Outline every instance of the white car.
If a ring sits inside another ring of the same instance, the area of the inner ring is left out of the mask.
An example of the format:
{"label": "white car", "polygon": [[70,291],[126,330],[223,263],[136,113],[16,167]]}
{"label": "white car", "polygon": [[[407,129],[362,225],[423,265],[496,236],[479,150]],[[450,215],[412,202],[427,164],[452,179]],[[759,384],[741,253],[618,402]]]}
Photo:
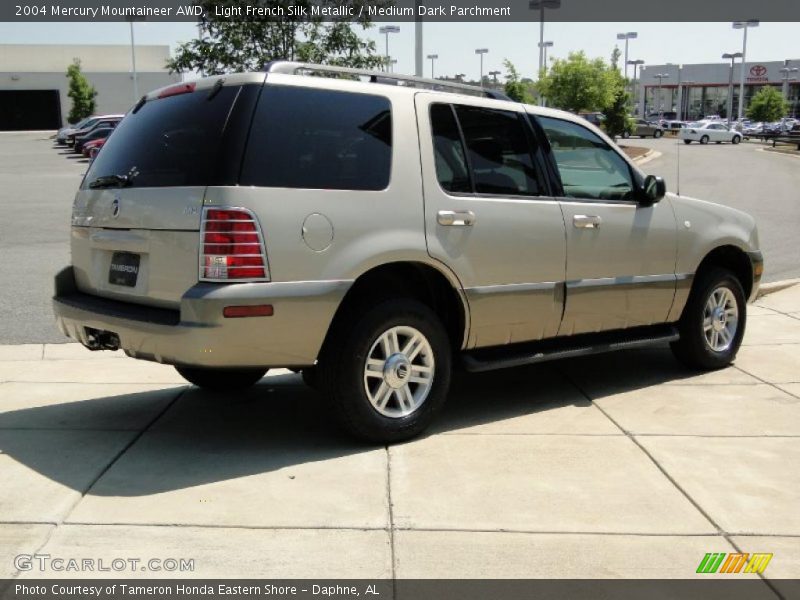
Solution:
{"label": "white car", "polygon": [[679,136],[683,140],[685,144],[689,144],[693,141],[697,141],[702,144],[706,144],[710,142],[720,143],[727,142],[734,144],[741,142],[743,135],[739,132],[729,129],[728,126],[720,122],[712,122],[705,121],[699,122],[691,123],[680,129]]}

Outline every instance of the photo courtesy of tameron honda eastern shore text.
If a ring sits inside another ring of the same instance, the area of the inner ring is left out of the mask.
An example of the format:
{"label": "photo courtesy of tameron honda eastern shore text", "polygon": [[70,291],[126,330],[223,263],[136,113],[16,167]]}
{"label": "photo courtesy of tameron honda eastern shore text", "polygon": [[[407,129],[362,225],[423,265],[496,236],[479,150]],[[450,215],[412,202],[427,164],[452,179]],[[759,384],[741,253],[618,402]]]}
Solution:
{"label": "photo courtesy of tameron honda eastern shore text", "polygon": [[285,367],[302,372],[304,380],[328,398],[343,427],[356,436],[376,442],[397,442],[423,432],[444,404],[456,362],[471,372],[509,367],[558,358],[669,342],[678,360],[696,369],[718,369],[734,360],[744,334],[748,299],[756,295],[763,267],[754,220],[742,211],[667,193],[662,179],[644,175],[601,131],[575,114],[512,102],[497,92],[434,80],[290,62],[274,62],[262,72],[212,77],[159,89],[142,98],[116,126],[88,170],[73,203],[70,265],[56,276],[55,311],[60,330],[92,349],[122,349],[131,357],[173,365],[190,383],[228,395],[257,382],[269,368]]}

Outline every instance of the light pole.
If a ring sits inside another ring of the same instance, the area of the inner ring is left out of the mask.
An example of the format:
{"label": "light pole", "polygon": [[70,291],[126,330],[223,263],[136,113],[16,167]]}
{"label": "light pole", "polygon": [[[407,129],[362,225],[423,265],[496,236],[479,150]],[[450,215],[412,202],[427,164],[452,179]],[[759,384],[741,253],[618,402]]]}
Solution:
{"label": "light pole", "polygon": [[144,20],[140,17],[136,17],[130,16],[125,18],[129,22],[131,45],[131,61],[133,85],[133,99],[134,103],[139,100],[138,85],[138,75],[136,65],[134,28],[133,25],[134,20]]}
{"label": "light pole", "polygon": [[660,73],[653,76],[653,77],[658,79],[658,105],[658,109],[659,117],[661,117],[663,113],[663,100],[661,92],[662,90],[662,80],[669,78],[669,73]]}
{"label": "light pole", "polygon": [[540,46],[543,50],[543,67],[545,74],[547,71],[547,48],[551,48],[554,44],[553,41],[546,41],[544,42],[539,42]]}
{"label": "light pole", "polygon": [[624,62],[625,61],[624,71],[624,75],[627,81],[628,50],[628,46],[629,40],[638,38],[638,32],[629,32],[625,33],[617,33],[617,40],[625,40]]}
{"label": "light pole", "polygon": [[749,20],[747,21],[737,21],[732,23],[733,29],[743,29],[743,43],[741,67],[740,89],[738,107],[738,120],[741,121],[743,117],[744,87],[745,79],[746,56],[747,34],[749,28],[759,26],[759,20]]}
{"label": "light pole", "polygon": [[427,57],[431,62],[431,79],[435,78],[434,77],[434,61],[438,58],[438,54],[431,54],[427,55]]}
{"label": "light pole", "polygon": [[[684,116],[688,116],[689,92],[690,86],[696,84],[696,81],[690,80],[681,82],[681,87],[679,109],[677,117],[678,121],[684,121]],[[682,91],[685,87],[685,93]]]}
{"label": "light pole", "polygon": [[401,30],[399,26],[394,26],[390,25],[388,26],[381,26],[379,29],[379,33],[385,35],[385,56],[387,63],[387,72],[389,69],[389,63],[390,59],[389,50],[389,33],[397,33]]}
{"label": "light pole", "polygon": [[484,54],[488,53],[489,50],[486,48],[479,48],[474,50],[476,54],[480,56],[480,85],[482,88],[484,84],[483,77],[483,58]]}
{"label": "light pole", "polygon": [[496,70],[488,72],[490,77],[492,75],[495,86],[497,86],[498,82],[497,76],[501,74],[501,71]]}
{"label": "light pole", "polygon": [[637,59],[635,60],[627,60],[625,65],[629,64],[633,65],[634,71],[632,86],[633,100],[634,104],[636,104],[637,98],[637,69],[639,66],[644,64],[644,60]]}
{"label": "light pole", "polygon": [[729,127],[731,125],[733,108],[733,81],[734,63],[736,58],[742,58],[742,53],[738,52],[734,53],[724,53],[722,56],[723,59],[730,59],[731,62],[729,74],[728,96],[727,103],[727,122]]}
{"label": "light pole", "polygon": [[[551,9],[555,10],[561,7],[561,0],[529,0],[529,10],[539,10],[540,31],[539,50],[539,68],[538,73],[541,74],[544,64],[544,33],[545,9]],[[539,95],[540,104],[542,103],[543,97]]]}

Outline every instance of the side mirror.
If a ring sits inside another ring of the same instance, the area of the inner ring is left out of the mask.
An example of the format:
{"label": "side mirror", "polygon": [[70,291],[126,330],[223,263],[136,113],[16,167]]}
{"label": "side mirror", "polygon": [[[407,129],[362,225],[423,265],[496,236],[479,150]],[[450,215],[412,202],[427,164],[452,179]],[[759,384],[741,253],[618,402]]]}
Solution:
{"label": "side mirror", "polygon": [[651,175],[647,175],[640,190],[640,203],[644,206],[650,206],[660,201],[666,195],[666,185],[662,177]]}

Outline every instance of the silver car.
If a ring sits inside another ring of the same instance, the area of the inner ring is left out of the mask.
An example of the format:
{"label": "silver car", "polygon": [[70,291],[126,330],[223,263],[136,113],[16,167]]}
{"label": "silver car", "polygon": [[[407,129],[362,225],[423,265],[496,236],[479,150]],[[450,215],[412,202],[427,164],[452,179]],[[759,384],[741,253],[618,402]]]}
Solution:
{"label": "silver car", "polygon": [[454,361],[475,372],[570,356],[669,343],[678,359],[696,369],[718,369],[733,361],[744,334],[748,298],[756,294],[763,267],[754,220],[738,210],[667,193],[662,179],[642,173],[600,130],[574,114],[512,102],[498,94],[460,84],[280,61],[262,72],[208,78],[151,92],[129,112],[89,169],[74,199],[71,234],[72,264],[56,276],[55,312],[61,331],[94,350],[122,348],[130,357],[174,365],[188,381],[208,389],[229,392],[255,384],[270,367],[289,367],[326,395],[342,426],[358,437],[384,444],[410,438],[425,429],[446,401]]}

